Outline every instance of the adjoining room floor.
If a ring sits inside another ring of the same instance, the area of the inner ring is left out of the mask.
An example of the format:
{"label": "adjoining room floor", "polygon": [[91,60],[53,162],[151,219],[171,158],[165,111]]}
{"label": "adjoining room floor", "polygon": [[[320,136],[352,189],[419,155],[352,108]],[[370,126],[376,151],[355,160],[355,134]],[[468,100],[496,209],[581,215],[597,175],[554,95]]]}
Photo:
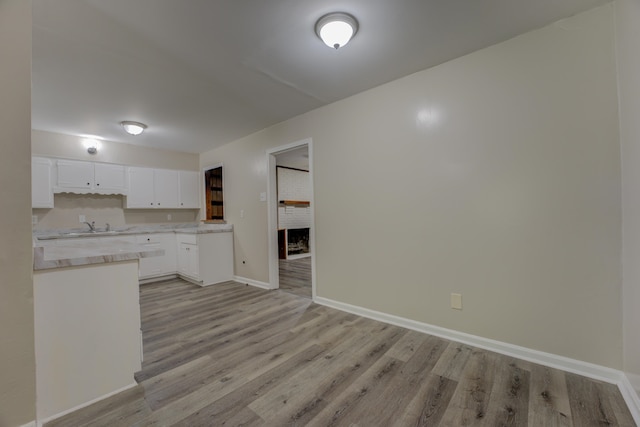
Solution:
{"label": "adjoining room floor", "polygon": [[279,260],[279,273],[280,275],[279,286],[282,291],[288,292],[300,296],[308,298],[312,298],[311,277],[311,256],[306,256],[308,257],[284,260]]}
{"label": "adjoining room floor", "polygon": [[507,425],[520,426],[560,425],[565,426],[631,426],[635,425],[616,386],[328,308],[287,292],[263,290],[233,282],[202,288],[177,279],[141,286],[140,295],[145,359],[135,387],[46,424],[50,426],[239,426],[304,426],[417,426]]}

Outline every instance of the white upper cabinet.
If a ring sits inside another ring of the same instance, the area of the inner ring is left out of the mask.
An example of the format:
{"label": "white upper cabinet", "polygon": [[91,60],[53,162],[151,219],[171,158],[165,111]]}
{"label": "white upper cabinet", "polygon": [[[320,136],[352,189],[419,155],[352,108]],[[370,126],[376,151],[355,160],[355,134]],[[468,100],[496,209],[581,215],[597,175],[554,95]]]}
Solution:
{"label": "white upper cabinet", "polygon": [[32,157],[32,208],[54,208],[52,161],[50,159],[37,157]]}
{"label": "white upper cabinet", "polygon": [[126,176],[126,168],[122,165],[111,164],[95,163],[95,176],[94,185],[96,189],[107,191],[114,190],[120,192],[126,192],[127,187]]}
{"label": "white upper cabinet", "polygon": [[57,160],[57,184],[55,190],[57,192],[94,193],[111,194],[126,194],[127,187],[126,182],[125,168],[123,165],[107,164],[79,161],[68,160]]}
{"label": "white upper cabinet", "polygon": [[94,184],[94,164],[90,162],[63,160],[57,160],[57,187],[63,188],[82,189],[92,189]]}
{"label": "white upper cabinet", "polygon": [[179,208],[178,195],[178,171],[172,170],[168,170],[154,169],[154,190],[156,205],[159,208]]}
{"label": "white upper cabinet", "polygon": [[129,189],[126,202],[126,208],[155,208],[154,179],[154,169],[134,167],[129,167]]}
{"label": "white upper cabinet", "polygon": [[135,167],[129,167],[129,188],[126,205],[127,208],[179,208],[179,192],[178,171],[174,170],[155,169]]}
{"label": "white upper cabinet", "polygon": [[180,208],[200,208],[200,178],[199,180],[200,175],[198,172],[186,171],[179,171],[179,200]]}
{"label": "white upper cabinet", "polygon": [[176,209],[183,208],[198,209],[200,204],[199,172],[139,167],[129,167],[117,164],[39,157],[33,156],[32,161],[32,208],[54,208],[54,193],[99,194],[120,194],[126,196],[126,208],[151,209],[159,208]]}

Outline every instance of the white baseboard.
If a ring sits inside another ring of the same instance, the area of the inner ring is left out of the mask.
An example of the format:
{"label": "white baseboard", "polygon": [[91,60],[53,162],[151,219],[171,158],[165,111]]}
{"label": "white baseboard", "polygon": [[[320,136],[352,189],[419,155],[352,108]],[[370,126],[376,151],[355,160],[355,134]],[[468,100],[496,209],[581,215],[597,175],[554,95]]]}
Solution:
{"label": "white baseboard", "polygon": [[494,340],[412,320],[389,314],[317,296],[314,300],[318,304],[397,326],[436,336],[513,357],[598,380],[617,385],[637,424],[640,425],[640,401],[628,378],[622,372],[618,370],[570,358]]}
{"label": "white baseboard", "polygon": [[137,382],[134,382],[126,386],[96,398],[64,411],[51,416],[45,418],[41,420],[39,418],[36,422],[35,427],[42,427],[46,423],[59,418],[83,408],[122,392],[137,386]]}
{"label": "white baseboard", "polygon": [[640,397],[636,388],[633,384],[637,384],[635,376],[628,374],[623,374],[620,382],[618,385],[628,407],[633,416],[634,420],[638,426],[640,424]]}
{"label": "white baseboard", "polygon": [[142,279],[139,279],[139,284],[141,285],[163,281],[174,279],[178,277],[178,275],[176,274],[167,274],[169,275],[164,275]]}
{"label": "white baseboard", "polygon": [[233,280],[239,283],[247,284],[256,287],[263,289],[270,290],[274,289],[269,285],[271,284],[268,283],[246,278],[238,276],[234,276]]}

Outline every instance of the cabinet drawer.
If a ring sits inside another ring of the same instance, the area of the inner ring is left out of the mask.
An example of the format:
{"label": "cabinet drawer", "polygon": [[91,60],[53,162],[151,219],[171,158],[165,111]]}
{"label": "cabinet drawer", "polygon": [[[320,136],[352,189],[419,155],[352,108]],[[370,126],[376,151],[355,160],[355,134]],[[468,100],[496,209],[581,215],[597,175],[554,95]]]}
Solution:
{"label": "cabinet drawer", "polygon": [[177,243],[193,244],[197,244],[197,235],[195,234],[177,234]]}
{"label": "cabinet drawer", "polygon": [[161,241],[161,237],[157,235],[151,234],[148,234],[144,235],[137,235],[136,238],[136,243],[141,244],[151,244],[149,243],[159,244]]}

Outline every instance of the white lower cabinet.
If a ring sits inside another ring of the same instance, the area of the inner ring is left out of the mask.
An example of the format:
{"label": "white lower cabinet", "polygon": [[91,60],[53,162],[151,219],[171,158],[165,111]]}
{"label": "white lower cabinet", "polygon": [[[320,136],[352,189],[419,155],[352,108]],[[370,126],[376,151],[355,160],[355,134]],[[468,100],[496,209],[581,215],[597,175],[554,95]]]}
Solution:
{"label": "white lower cabinet", "polygon": [[153,234],[136,235],[136,243],[149,248],[164,250],[165,255],[147,258],[141,258],[139,262],[139,279],[146,279],[174,274],[177,272],[175,233],[153,233]]}
{"label": "white lower cabinet", "polygon": [[198,285],[205,286],[232,280],[234,276],[233,249],[233,232],[197,233],[176,233],[172,232],[130,235],[104,236],[37,240],[34,246],[75,246],[80,239],[84,243],[89,242],[96,245],[107,243],[115,245],[119,242],[128,243],[135,243],[150,248],[164,250],[164,255],[139,259],[138,279],[147,283],[166,276],[179,276]]}
{"label": "white lower cabinet", "polygon": [[186,279],[203,286],[215,284],[233,279],[233,233],[229,232],[220,233],[186,234],[176,233],[178,252],[178,274]]}
{"label": "white lower cabinet", "polygon": [[[200,281],[200,264],[199,259],[197,237],[194,235],[190,236],[178,237],[178,274],[185,276],[197,281]],[[193,242],[191,238],[191,237],[193,237]]]}

